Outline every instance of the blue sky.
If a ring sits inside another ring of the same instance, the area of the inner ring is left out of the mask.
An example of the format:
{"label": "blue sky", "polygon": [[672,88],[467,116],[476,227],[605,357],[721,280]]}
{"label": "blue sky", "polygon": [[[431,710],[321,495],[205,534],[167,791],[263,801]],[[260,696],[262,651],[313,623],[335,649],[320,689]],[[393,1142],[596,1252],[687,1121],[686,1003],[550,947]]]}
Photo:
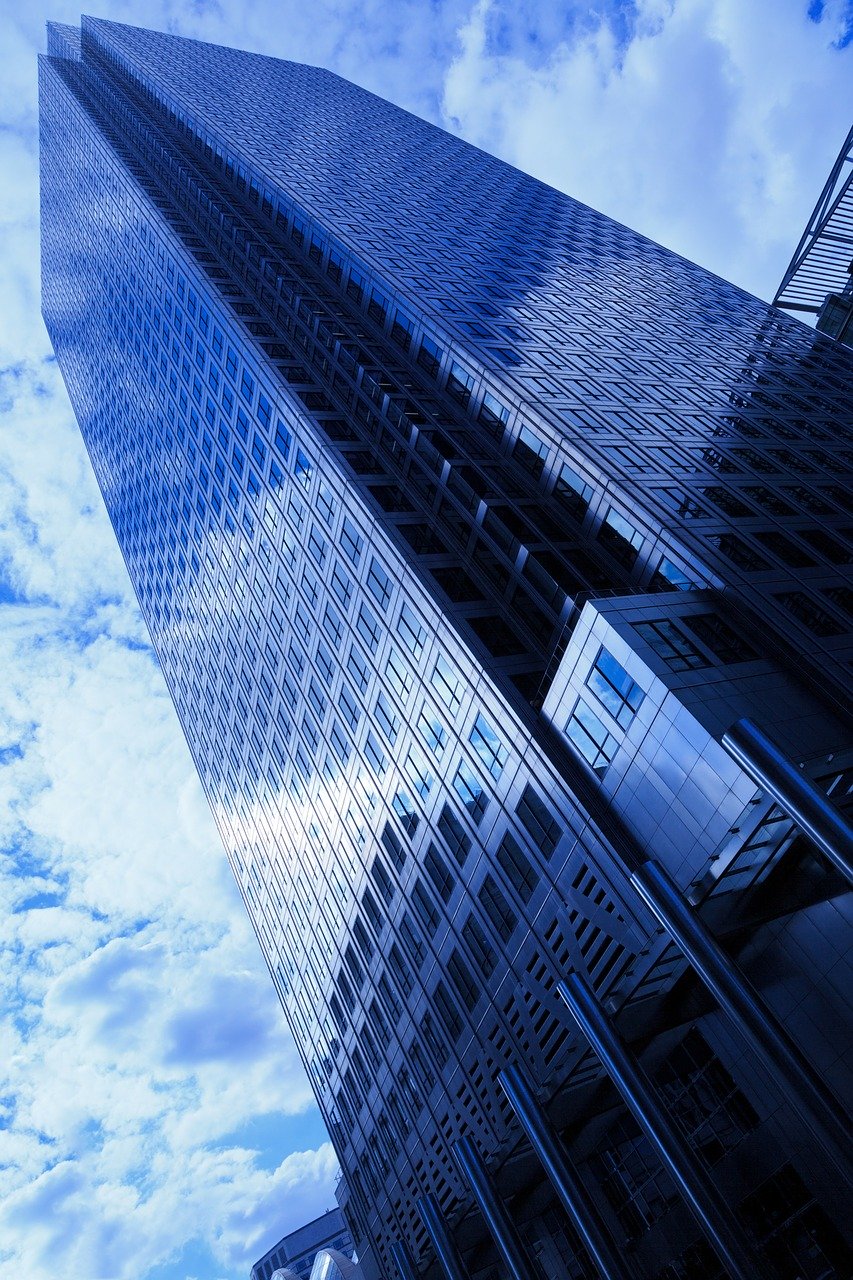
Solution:
{"label": "blue sky", "polygon": [[[3,8],[0,89],[0,576],[0,947],[4,1019],[0,1028],[0,1276],[44,1280],[60,1272],[77,1280],[236,1280],[278,1236],[331,1204],[336,1166],[211,822],[116,548],[39,318],[35,66],[46,17],[76,22],[76,7],[32,2]],[[93,7],[95,14],[325,65],[483,146],[765,297],[774,290],[853,115],[853,4],[835,0],[641,0],[637,3],[558,4],[555,0],[314,0],[310,6],[290,0],[141,0]]]}

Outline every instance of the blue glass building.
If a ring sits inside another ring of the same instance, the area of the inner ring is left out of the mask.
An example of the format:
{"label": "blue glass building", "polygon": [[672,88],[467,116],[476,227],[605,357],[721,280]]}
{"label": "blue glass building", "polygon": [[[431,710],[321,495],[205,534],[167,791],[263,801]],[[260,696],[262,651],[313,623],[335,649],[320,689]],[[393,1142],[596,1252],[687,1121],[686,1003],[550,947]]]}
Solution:
{"label": "blue glass building", "polygon": [[51,23],[40,67],[44,315],[116,534],[240,888],[345,1171],[341,1199],[367,1279],[565,1277],[843,1276],[851,1272],[843,1104],[851,1089],[845,907],[851,872],[849,687],[853,639],[853,351],[554,190],[325,71],[84,17],[80,30]]}

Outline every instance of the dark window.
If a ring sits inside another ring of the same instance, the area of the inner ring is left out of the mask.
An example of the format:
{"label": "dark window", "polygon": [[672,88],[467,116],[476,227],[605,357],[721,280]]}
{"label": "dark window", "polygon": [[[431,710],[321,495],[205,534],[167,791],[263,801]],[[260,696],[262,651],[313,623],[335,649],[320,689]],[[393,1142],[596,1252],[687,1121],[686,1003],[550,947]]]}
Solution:
{"label": "dark window", "polygon": [[447,971],[465,1007],[470,1011],[474,1009],[481,995],[481,989],[474,980],[470,970],[458,950],[454,948],[447,962]]}
{"label": "dark window", "polygon": [[522,849],[511,833],[506,832],[497,850],[497,860],[518,894],[525,903],[529,901],[539,882],[539,878]]}
{"label": "dark window", "polygon": [[508,942],[517,924],[517,918],[500,888],[492,876],[487,873],[478,895],[479,900],[497,933],[504,943]]}
{"label": "dark window", "polygon": [[394,865],[398,871],[402,870],[406,860],[406,852],[399,838],[390,823],[386,822],[382,830],[381,840]]}
{"label": "dark window", "polygon": [[792,614],[797,618],[814,634],[821,637],[837,635],[843,632],[844,628],[838,621],[823,610],[803,592],[779,593],[776,598],[782,602]]}
{"label": "dark window", "polygon": [[381,858],[377,855],[373,863],[371,870],[371,875],[378,888],[380,894],[386,903],[390,904],[394,895],[394,886]]}
{"label": "dark window", "polygon": [[561,828],[532,786],[527,785],[516,808],[516,813],[536,846],[546,859],[551,857],[563,833]]}
{"label": "dark window", "polygon": [[444,983],[439,981],[433,994],[433,999],[435,1007],[451,1041],[455,1042],[462,1033],[464,1026],[461,1016],[455,1003]]}
{"label": "dark window", "polygon": [[477,968],[483,978],[489,978],[496,968],[497,958],[495,953],[476,917],[472,915],[468,919],[462,929],[462,935],[470,949]]}
{"label": "dark window", "polygon": [[430,843],[424,856],[424,867],[442,901],[447,902],[451,896],[455,883],[455,878],[435,845]]}
{"label": "dark window", "polygon": [[674,672],[704,668],[710,665],[708,658],[698,650],[694,642],[672,620],[663,618],[652,621],[634,623],[634,629],[645,642],[666,664]]}
{"label": "dark window", "polygon": [[440,915],[428,892],[420,880],[416,880],[414,886],[412,894],[412,904],[428,936],[432,937],[435,933],[440,922]]}
{"label": "dark window", "polygon": [[463,866],[471,847],[471,841],[460,821],[449,805],[445,805],[438,819],[438,829],[459,864]]}
{"label": "dark window", "polygon": [[722,664],[726,664],[756,660],[759,656],[752,647],[715,613],[684,615],[680,621],[691,630]]}

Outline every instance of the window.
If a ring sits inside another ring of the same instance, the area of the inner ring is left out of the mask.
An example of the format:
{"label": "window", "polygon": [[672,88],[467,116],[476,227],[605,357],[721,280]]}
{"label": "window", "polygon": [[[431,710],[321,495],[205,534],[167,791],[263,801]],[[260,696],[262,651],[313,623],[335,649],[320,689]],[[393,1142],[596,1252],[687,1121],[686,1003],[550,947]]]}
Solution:
{"label": "window", "polygon": [[431,376],[436,376],[439,370],[443,354],[441,348],[431,339],[425,335],[422,339],[417,356],[417,361]]}
{"label": "window", "polygon": [[455,676],[451,667],[443,657],[439,656],[436,661],[431,678],[431,684],[440,698],[454,714],[461,704],[461,683]]}
{"label": "window", "polygon": [[687,574],[670,560],[664,556],[660,562],[655,572],[651,585],[656,588],[665,589],[690,590],[697,585]]}
{"label": "window", "polygon": [[590,766],[599,774],[603,774],[612,760],[618,747],[617,741],[607,730],[601,721],[583,701],[579,700],[566,725],[565,731],[570,740]]}
{"label": "window", "polygon": [[593,494],[592,486],[584,481],[572,468],[565,463],[561,469],[555,485],[554,494],[564,508],[577,520],[583,519],[589,507]]}
{"label": "window", "polygon": [[497,963],[497,958],[494,950],[488,940],[484,931],[474,915],[468,918],[462,930],[462,935],[470,949],[478,971],[484,979],[488,979],[495,970]]}
{"label": "window", "polygon": [[453,785],[462,802],[475,824],[479,825],[488,803],[488,797],[476,777],[466,763],[462,761],[459,766]]}
{"label": "window", "polygon": [[487,391],[484,396],[482,405],[478,416],[479,420],[494,437],[499,438],[502,434],[509,417],[509,411]]}
{"label": "window", "polygon": [[409,995],[413,987],[413,981],[411,972],[399,948],[396,943],[391,946],[389,954],[389,964],[398,985],[405,996]]}
{"label": "window", "polygon": [[355,681],[360,691],[364,693],[368,686],[370,677],[370,671],[366,661],[356,646],[353,642],[351,646],[347,661],[347,669]]}
{"label": "window", "polygon": [[378,743],[373,736],[372,732],[368,732],[363,747],[365,757],[371,767],[378,776],[383,775],[387,767],[387,761]]}
{"label": "window", "polygon": [[420,880],[416,880],[414,886],[412,894],[412,905],[428,936],[432,937],[435,933],[440,922],[440,915],[428,892]]}
{"label": "window", "polygon": [[426,705],[422,710],[417,723],[417,727],[428,746],[434,753],[437,758],[441,757],[447,737],[447,733],[440,721],[430,713]]}
{"label": "window", "polygon": [[421,655],[426,638],[426,630],[419,622],[413,611],[404,603],[402,607],[397,627],[398,633],[406,646],[416,659]]}
{"label": "window", "polygon": [[331,577],[330,588],[345,611],[348,609],[352,593],[352,584],[348,576],[339,564],[335,563]]}
{"label": "window", "polygon": [[451,1040],[455,1042],[463,1032],[464,1024],[457,1008],[447,988],[443,982],[439,981],[436,986],[433,996],[434,1005]]}
{"label": "window", "polygon": [[403,702],[407,700],[412,681],[412,676],[407,670],[401,656],[396,650],[392,649],[386,664],[385,672],[391,686],[397,693]]}
{"label": "window", "polygon": [[469,740],[485,765],[490,774],[495,778],[499,778],[508,757],[508,752],[506,748],[500,741],[494,731],[482,715],[478,714],[473,727],[469,736]]}
{"label": "window", "polygon": [[626,727],[630,724],[643,700],[644,695],[642,691],[621,665],[606,648],[601,647],[586,681],[587,686],[621,726]]}
{"label": "window", "polygon": [[371,876],[376,884],[381,896],[388,905],[394,897],[394,887],[386,868],[379,855],[377,855],[371,868]]}
{"label": "window", "polygon": [[386,822],[381,835],[381,841],[389,855],[393,864],[400,872],[405,864],[407,855],[400,840],[390,822]]}
{"label": "window", "polygon": [[451,896],[456,880],[435,845],[430,843],[424,857],[424,867],[442,901],[447,902]]}
{"label": "window", "polygon": [[561,828],[532,786],[527,785],[517,806],[516,813],[536,846],[547,860],[551,857],[563,833]]}
{"label": "window", "polygon": [[340,544],[344,552],[356,567],[359,563],[363,546],[363,539],[349,519],[344,517],[340,533]]}
{"label": "window", "polygon": [[727,664],[755,660],[759,657],[754,649],[715,613],[685,615],[681,619],[682,624],[690,629],[722,664]]}
{"label": "window", "polygon": [[415,789],[422,798],[426,797],[432,785],[434,778],[423,757],[417,749],[413,747],[409,750],[405,765],[406,771]]}
{"label": "window", "polygon": [[371,652],[376,652],[381,636],[381,629],[380,625],[366,604],[362,604],[360,608],[356,623],[357,630]]}
{"label": "window", "polygon": [[419,818],[415,811],[413,803],[407,793],[401,790],[397,792],[392,802],[392,807],[397,815],[406,834],[411,837],[417,829]]}
{"label": "window", "polygon": [[388,604],[392,593],[392,583],[390,577],[374,557],[371,562],[366,584],[380,608],[384,611]]}
{"label": "window", "polygon": [[506,944],[511,937],[517,924],[517,918],[508,903],[504,894],[492,876],[487,874],[479,891],[478,898],[485,912],[502,941]]}
{"label": "window", "polygon": [[322,622],[323,629],[335,648],[340,646],[343,630],[343,626],[340,618],[333,606],[330,604],[326,604]]}
{"label": "window", "polygon": [[457,363],[452,362],[447,382],[447,391],[455,399],[464,405],[468,405],[474,385],[475,378]]}
{"label": "window", "polygon": [[618,562],[628,569],[632,568],[637,560],[639,549],[643,541],[643,535],[612,507],[607,513],[598,535],[598,539],[611,553]]}
{"label": "window", "polygon": [[463,866],[471,847],[471,841],[458,818],[449,805],[445,805],[438,819],[438,829],[458,863]]}
{"label": "window", "polygon": [[699,669],[709,666],[710,662],[697,648],[694,642],[670,619],[658,619],[653,621],[634,623],[634,629],[645,642],[666,664],[671,671],[678,672]]}
{"label": "window", "polygon": [[497,860],[518,894],[525,903],[529,902],[539,882],[538,876],[520,846],[511,833],[506,832],[497,850]]}
{"label": "window", "polygon": [[474,979],[468,966],[458,950],[454,948],[447,962],[447,971],[450,978],[465,1007],[470,1011],[474,1009],[480,998],[481,991]]}
{"label": "window", "polygon": [[342,682],[339,697],[338,704],[342,714],[349,725],[353,730],[357,727],[360,717],[360,709],[355,699],[354,695],[346,683]]}
{"label": "window", "polygon": [[388,740],[389,744],[393,746],[397,736],[400,722],[399,717],[395,715],[384,693],[380,692],[377,698],[375,708],[376,721]]}
{"label": "window", "polygon": [[522,426],[513,449],[513,455],[518,461],[522,467],[538,479],[544,469],[549,450],[547,444],[537,437],[529,428]]}
{"label": "window", "polygon": [[416,967],[420,968],[426,958],[426,949],[410,916],[406,913],[399,922],[400,935]]}
{"label": "window", "polygon": [[779,593],[775,598],[780,600],[796,618],[800,621],[814,634],[821,637],[841,634],[844,629],[842,625],[813,602],[805,592]]}

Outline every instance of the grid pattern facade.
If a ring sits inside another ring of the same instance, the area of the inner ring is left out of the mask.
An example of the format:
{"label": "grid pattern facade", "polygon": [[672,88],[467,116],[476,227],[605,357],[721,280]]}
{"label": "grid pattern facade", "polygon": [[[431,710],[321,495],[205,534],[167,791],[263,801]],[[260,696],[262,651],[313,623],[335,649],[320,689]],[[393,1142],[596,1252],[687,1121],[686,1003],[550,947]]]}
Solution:
{"label": "grid pattern facade", "polygon": [[[128,568],[242,893],[347,1176],[347,1213],[377,1275],[395,1275],[389,1244],[403,1239],[416,1259],[430,1256],[416,1198],[432,1191],[449,1217],[471,1202],[449,1150],[466,1133],[498,1160],[519,1138],[496,1075],[517,1060],[544,1093],[600,1076],[600,1066],[569,1027],[554,987],[567,968],[583,973],[599,998],[625,1004],[658,963],[656,929],[626,887],[634,837],[615,822],[603,782],[653,682],[601,646],[561,738],[537,715],[585,601],[601,596],[659,598],[637,633],[672,674],[758,659],[740,625],[761,610],[774,661],[791,654],[841,700],[853,623],[851,500],[839,472],[853,463],[849,352],[639,236],[327,72],[85,18],[80,32],[52,25],[41,69],[44,315]],[[702,881],[710,853],[701,840],[675,867],[683,883]],[[688,592],[703,602],[678,629]]]}

